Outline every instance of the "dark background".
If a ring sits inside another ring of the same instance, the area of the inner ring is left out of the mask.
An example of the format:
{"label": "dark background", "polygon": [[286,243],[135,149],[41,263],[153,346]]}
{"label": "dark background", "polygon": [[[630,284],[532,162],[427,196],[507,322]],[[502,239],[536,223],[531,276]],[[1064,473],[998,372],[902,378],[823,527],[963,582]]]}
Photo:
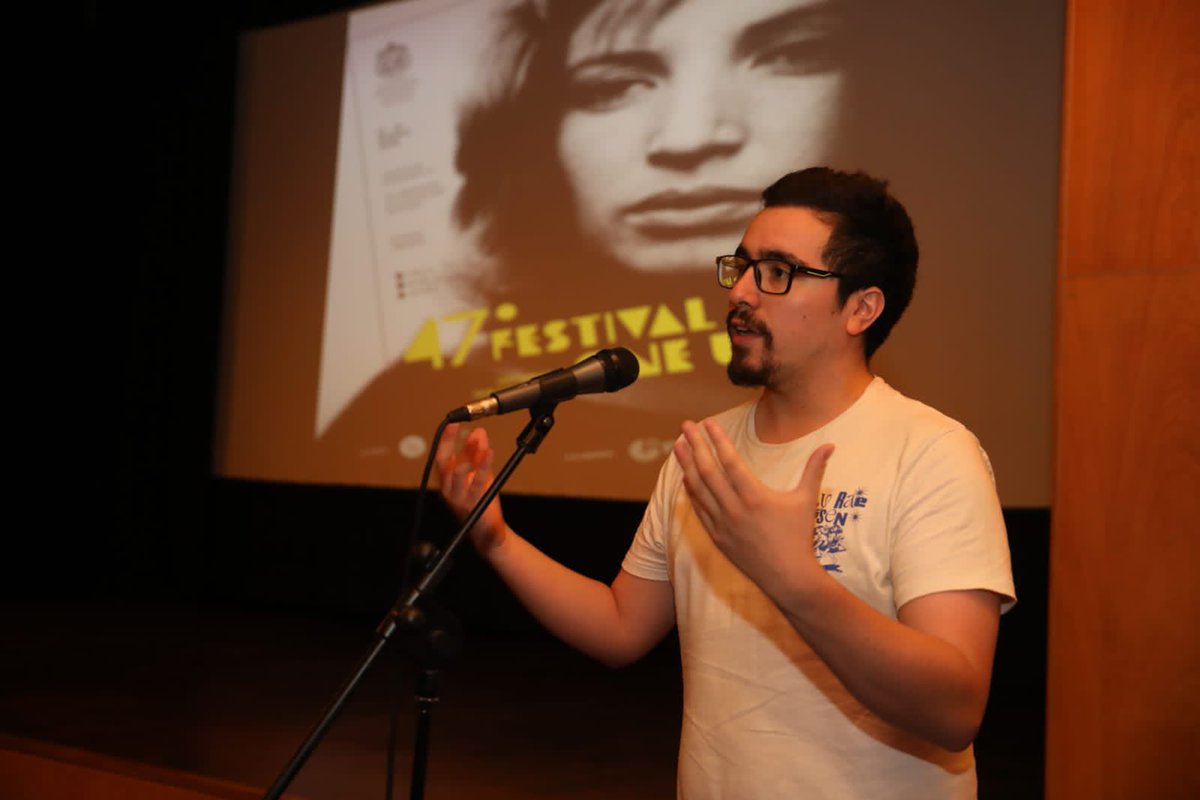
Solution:
{"label": "dark background", "polygon": [[[0,674],[8,693],[21,692],[22,660],[37,661],[36,647],[21,649],[23,623],[104,626],[97,609],[150,608],[319,620],[361,631],[364,647],[398,591],[400,557],[414,506],[413,492],[236,481],[212,477],[210,466],[223,285],[238,32],[352,7],[346,3],[280,0],[169,8],[154,4],[92,2],[75,8],[56,34],[68,58],[43,68],[52,86],[48,145],[66,154],[64,174],[49,177],[80,211],[75,226],[47,245],[68,255],[58,269],[42,270],[43,290],[64,298],[66,347],[52,346],[58,360],[31,359],[39,387],[16,437],[30,442],[28,478],[14,485],[30,522],[9,535],[1,599],[6,651]],[[1049,509],[1006,509],[1019,602],[1002,622],[990,708],[977,744],[982,796],[1032,797],[1041,793]],[[612,578],[641,514],[640,504],[513,496],[505,504],[512,523],[559,560],[601,579]],[[464,552],[437,594],[463,621],[468,637],[541,640],[541,634],[473,554]],[[449,520],[435,500],[427,510],[427,532],[437,540],[449,534]],[[9,718],[1,724],[18,733],[23,721]],[[30,197],[55,193],[43,186]]]}

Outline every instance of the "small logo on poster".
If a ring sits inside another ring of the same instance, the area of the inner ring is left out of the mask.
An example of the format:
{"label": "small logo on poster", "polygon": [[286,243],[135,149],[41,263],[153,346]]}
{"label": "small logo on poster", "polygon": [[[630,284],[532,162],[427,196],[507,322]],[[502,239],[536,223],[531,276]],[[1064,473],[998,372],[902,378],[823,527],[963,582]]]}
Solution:
{"label": "small logo on poster", "polygon": [[409,49],[404,45],[393,42],[389,42],[384,48],[377,53],[375,61],[376,74],[381,78],[397,77],[411,67],[412,59]]}
{"label": "small logo on poster", "polygon": [[633,460],[640,463],[650,463],[661,461],[670,452],[674,441],[647,437],[633,440],[630,444],[628,450],[629,457]]}
{"label": "small logo on poster", "polygon": [[426,443],[424,438],[418,435],[413,434],[403,437],[398,444],[398,451],[404,458],[411,459],[416,459],[422,457],[426,451]]}

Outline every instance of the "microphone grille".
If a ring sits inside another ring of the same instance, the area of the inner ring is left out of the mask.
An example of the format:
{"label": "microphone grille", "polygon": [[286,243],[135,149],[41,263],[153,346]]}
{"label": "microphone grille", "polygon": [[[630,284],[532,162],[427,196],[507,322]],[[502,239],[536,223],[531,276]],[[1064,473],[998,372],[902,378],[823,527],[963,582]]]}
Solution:
{"label": "microphone grille", "polygon": [[606,377],[605,392],[612,392],[627,387],[639,377],[640,367],[637,357],[629,350],[623,347],[617,347],[602,351]]}

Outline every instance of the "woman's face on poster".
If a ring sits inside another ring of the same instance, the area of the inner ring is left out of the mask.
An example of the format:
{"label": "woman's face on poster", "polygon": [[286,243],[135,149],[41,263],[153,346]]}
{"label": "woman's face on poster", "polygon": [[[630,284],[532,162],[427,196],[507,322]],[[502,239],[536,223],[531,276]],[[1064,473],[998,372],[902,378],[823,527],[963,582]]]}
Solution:
{"label": "woman's face on poster", "polygon": [[823,162],[831,136],[841,88],[827,0],[688,0],[672,5],[609,1],[592,10],[572,35],[566,53],[567,103],[558,138],[559,157],[575,204],[580,230],[590,245],[639,270],[656,271],[709,268],[715,255],[731,251],[760,204],[760,191],[785,172]]}

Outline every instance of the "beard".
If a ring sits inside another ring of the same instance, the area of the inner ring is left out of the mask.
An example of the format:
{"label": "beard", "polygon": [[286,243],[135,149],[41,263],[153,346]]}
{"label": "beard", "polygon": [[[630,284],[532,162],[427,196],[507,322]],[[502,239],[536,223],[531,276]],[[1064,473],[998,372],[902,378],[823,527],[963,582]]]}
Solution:
{"label": "beard", "polygon": [[731,329],[734,325],[752,330],[760,336],[761,361],[757,364],[749,364],[749,348],[742,346],[733,346],[731,359],[726,369],[729,380],[736,386],[749,387],[770,387],[774,385],[777,372],[777,365],[773,358],[773,338],[771,332],[760,322],[752,318],[742,308],[734,308],[727,316],[727,329]]}
{"label": "beard", "polygon": [[766,356],[765,351],[763,361],[754,365],[747,363],[745,348],[734,348],[733,355],[726,369],[729,380],[736,386],[749,387],[770,387],[774,385],[777,371],[775,362]]}

